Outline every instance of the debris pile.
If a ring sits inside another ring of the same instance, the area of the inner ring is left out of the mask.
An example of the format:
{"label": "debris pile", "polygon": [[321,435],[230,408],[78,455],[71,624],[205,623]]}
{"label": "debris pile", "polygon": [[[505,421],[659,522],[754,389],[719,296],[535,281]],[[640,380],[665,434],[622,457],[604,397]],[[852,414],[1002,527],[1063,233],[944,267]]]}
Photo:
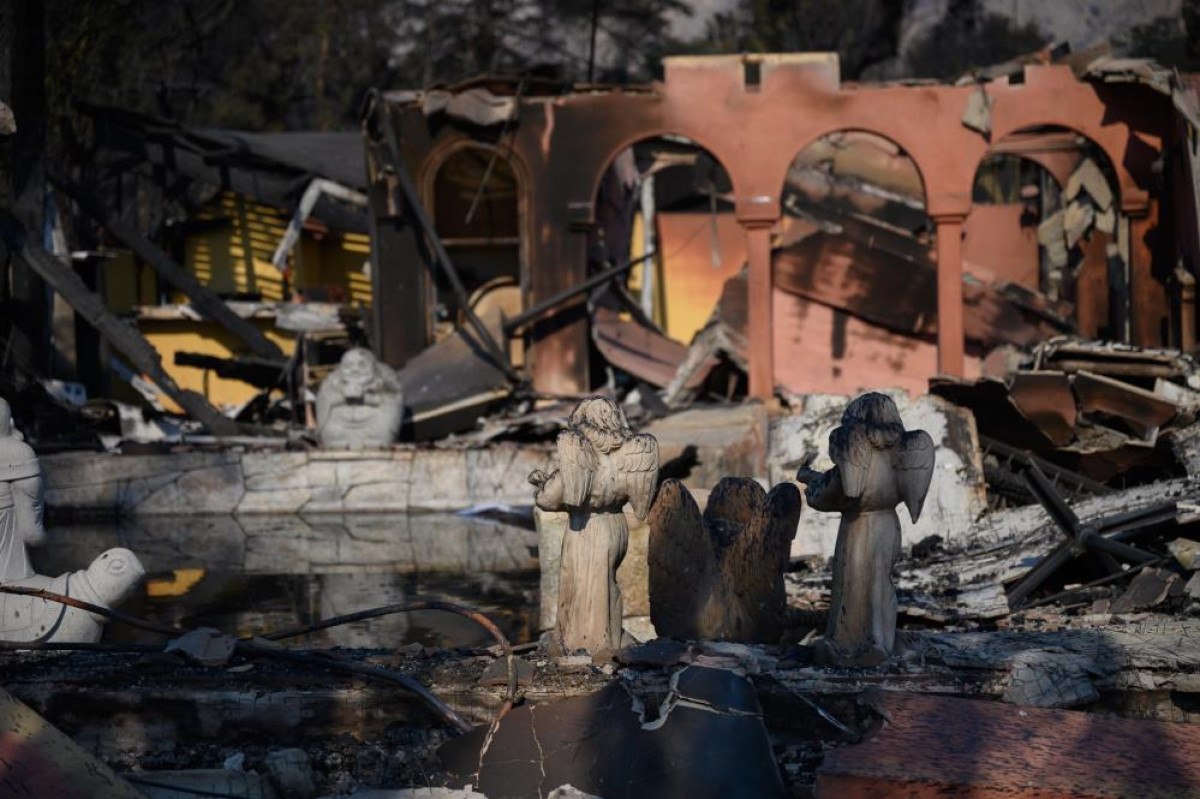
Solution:
{"label": "debris pile", "polygon": [[989,488],[997,497],[1020,504],[1035,500],[1017,477],[1016,470],[1032,453],[1040,466],[1078,495],[1103,493],[1104,486],[1118,487],[1192,474],[1194,426],[1200,405],[1200,371],[1194,358],[1178,351],[1147,349],[1117,344],[1056,337],[1039,345],[1027,356],[1001,350],[984,366],[988,374],[974,381],[939,378],[931,382],[930,392],[973,411],[984,452],[984,462]]}

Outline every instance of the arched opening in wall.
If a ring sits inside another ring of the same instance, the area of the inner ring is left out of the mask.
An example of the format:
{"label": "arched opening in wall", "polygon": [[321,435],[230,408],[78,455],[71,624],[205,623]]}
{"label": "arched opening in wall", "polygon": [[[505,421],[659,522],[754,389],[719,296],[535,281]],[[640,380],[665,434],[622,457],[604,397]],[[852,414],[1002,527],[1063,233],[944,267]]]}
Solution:
{"label": "arched opening in wall", "polygon": [[[623,278],[601,286],[591,297],[593,339],[604,362],[592,373],[605,380],[607,364],[653,386],[666,387],[687,354],[686,346],[708,325],[721,299],[727,282],[741,271],[746,261],[745,236],[734,215],[733,188],[729,173],[710,151],[689,138],[669,134],[641,140],[620,151],[603,174],[595,202],[595,224],[589,248],[590,272],[635,262]],[[745,376],[734,370],[716,369],[695,390],[729,396],[745,392]]]}
{"label": "arched opening in wall", "polygon": [[[436,229],[458,273],[471,307],[499,333],[500,318],[516,315],[521,309],[524,252],[523,229],[523,198],[519,173],[509,153],[490,145],[473,142],[454,148],[441,160],[426,187]],[[437,338],[442,338],[463,323],[463,311],[444,274],[438,269],[435,286],[437,305]],[[510,352],[515,362],[521,363],[521,352]]]}
{"label": "arched opening in wall", "polygon": [[1101,147],[1083,135],[1056,125],[1021,130],[992,144],[977,170],[972,190],[972,209],[965,222],[963,249],[964,271],[976,280],[994,284],[1009,294],[1025,293],[1027,335],[1015,342],[1028,345],[1057,332],[1076,330],[1086,337],[1125,341],[1128,333],[1127,260],[1121,255],[1118,184],[1113,166]]}
{"label": "arched opening in wall", "polygon": [[774,292],[774,356],[776,381],[793,392],[851,394],[871,388],[896,387],[923,394],[929,377],[937,373],[936,322],[936,268],[932,225],[926,212],[924,182],[916,162],[895,142],[871,132],[846,130],[829,133],[804,147],[792,161],[781,192],[782,216],[772,252]]}

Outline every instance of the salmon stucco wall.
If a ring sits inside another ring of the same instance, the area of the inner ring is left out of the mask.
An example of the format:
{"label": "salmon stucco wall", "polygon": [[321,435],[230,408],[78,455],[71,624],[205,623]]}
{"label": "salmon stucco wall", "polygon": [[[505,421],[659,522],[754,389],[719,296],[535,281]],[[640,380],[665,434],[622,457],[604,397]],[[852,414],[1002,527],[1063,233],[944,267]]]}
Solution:
{"label": "salmon stucco wall", "polygon": [[[774,365],[777,384],[788,391],[798,393],[824,393],[850,395],[882,387],[899,388],[914,396],[927,393],[929,379],[937,374],[937,347],[934,341],[902,336],[835,309],[776,289],[773,293],[774,321]],[[964,368],[968,377],[977,377],[980,371],[979,359],[968,354]]]}

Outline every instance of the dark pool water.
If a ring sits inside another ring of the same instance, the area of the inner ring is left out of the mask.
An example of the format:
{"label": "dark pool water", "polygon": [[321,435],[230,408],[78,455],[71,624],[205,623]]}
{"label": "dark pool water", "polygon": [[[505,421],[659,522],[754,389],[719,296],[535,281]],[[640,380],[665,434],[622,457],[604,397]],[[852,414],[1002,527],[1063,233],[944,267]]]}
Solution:
{"label": "dark pool water", "polygon": [[[376,606],[425,599],[441,599],[472,605],[489,615],[516,644],[534,639],[538,605],[537,537],[534,531],[495,521],[444,514],[368,516],[138,517],[114,522],[51,524],[46,544],[31,551],[36,570],[50,576],[83,568],[105,549],[121,546],[135,551],[148,571],[147,580],[120,609],[138,616],[183,627],[209,626],[237,635],[253,635],[304,624]],[[455,647],[490,645],[491,638],[467,618],[437,611],[420,611],[365,621],[327,630],[297,641],[313,646],[400,647],[409,644]],[[106,630],[105,641],[159,642],[162,637],[112,622]]]}

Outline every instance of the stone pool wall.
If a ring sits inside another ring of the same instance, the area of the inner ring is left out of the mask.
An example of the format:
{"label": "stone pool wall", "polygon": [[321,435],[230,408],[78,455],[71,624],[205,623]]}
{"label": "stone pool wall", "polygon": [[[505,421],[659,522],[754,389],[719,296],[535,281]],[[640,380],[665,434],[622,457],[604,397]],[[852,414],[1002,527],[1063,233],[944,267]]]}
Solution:
{"label": "stone pool wall", "polygon": [[532,492],[526,478],[533,469],[548,470],[552,465],[552,447],[501,443],[478,449],[436,449],[398,448],[390,451],[224,452],[185,452],[162,454],[63,453],[42,457],[49,512],[63,516],[159,514],[270,514],[453,511],[485,503],[529,504]]}

